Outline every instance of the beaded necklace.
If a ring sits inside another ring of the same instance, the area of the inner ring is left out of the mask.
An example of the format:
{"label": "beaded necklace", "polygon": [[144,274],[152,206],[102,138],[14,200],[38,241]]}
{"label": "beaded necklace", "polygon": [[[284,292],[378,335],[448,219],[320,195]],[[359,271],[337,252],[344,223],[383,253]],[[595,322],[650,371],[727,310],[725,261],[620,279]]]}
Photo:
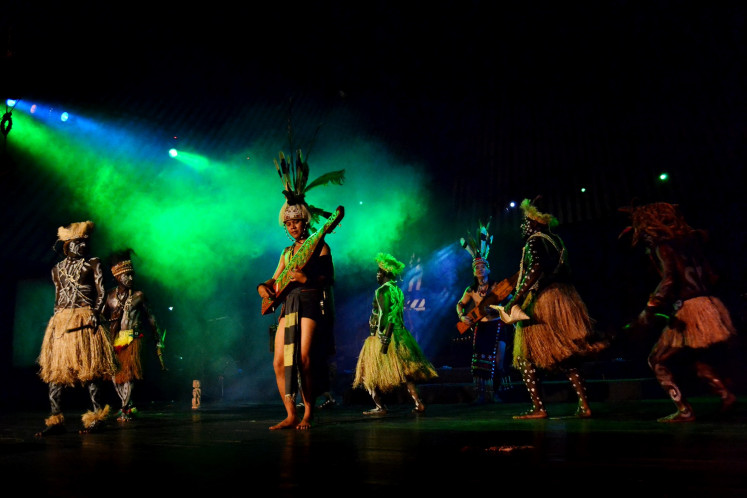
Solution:
{"label": "beaded necklace", "polygon": [[553,272],[553,273],[557,272],[560,267],[565,261],[565,247],[563,246],[559,247],[557,243],[549,236],[541,232],[536,232],[529,237],[522,251],[522,257],[520,263],[520,267],[518,277],[518,282],[521,282],[524,274],[524,258],[527,246],[530,239],[534,237],[540,237],[549,241],[552,246],[560,253],[558,264]]}
{"label": "beaded necklace", "polygon": [[129,312],[131,308],[132,300],[132,289],[127,289],[126,296],[126,300],[124,295],[117,291],[117,298],[118,306],[121,310],[120,317],[124,315],[126,316]]}

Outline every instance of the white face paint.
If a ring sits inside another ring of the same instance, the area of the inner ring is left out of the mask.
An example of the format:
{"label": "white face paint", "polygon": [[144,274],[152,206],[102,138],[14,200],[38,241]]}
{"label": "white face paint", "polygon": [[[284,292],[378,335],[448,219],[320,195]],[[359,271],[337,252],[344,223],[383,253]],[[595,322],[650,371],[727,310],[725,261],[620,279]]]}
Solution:
{"label": "white face paint", "polygon": [[134,273],[128,272],[118,276],[117,279],[120,284],[127,288],[131,288],[133,284],[134,277]]}
{"label": "white face paint", "polygon": [[88,248],[88,244],[86,239],[76,239],[69,242],[68,247],[68,256],[70,257],[77,258],[85,256]]}

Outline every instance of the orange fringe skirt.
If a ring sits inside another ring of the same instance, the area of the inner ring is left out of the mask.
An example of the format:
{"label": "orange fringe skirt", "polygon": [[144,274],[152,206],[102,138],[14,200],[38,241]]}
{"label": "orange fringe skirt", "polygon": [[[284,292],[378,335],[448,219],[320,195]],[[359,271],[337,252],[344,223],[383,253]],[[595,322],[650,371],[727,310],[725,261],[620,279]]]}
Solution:
{"label": "orange fringe skirt", "polygon": [[676,313],[672,324],[665,328],[657,344],[674,348],[683,347],[696,348],[704,348],[717,343],[724,342],[736,335],[736,331],[727,308],[720,299],[712,296],[703,296],[685,300],[683,305]]}
{"label": "orange fringe skirt", "polygon": [[529,320],[518,323],[515,329],[514,347],[513,354],[514,358],[513,365],[519,369],[522,360],[541,368],[550,370],[561,362],[572,357],[584,356],[601,351],[608,344],[594,340],[593,321],[590,317],[586,306],[574,286],[569,284],[555,283],[543,290],[525,311],[530,316]]}
{"label": "orange fringe skirt", "polygon": [[114,383],[121,384],[135,380],[141,380],[143,377],[143,371],[141,359],[142,337],[137,337],[128,345],[120,349],[115,351],[118,368],[114,377]]}

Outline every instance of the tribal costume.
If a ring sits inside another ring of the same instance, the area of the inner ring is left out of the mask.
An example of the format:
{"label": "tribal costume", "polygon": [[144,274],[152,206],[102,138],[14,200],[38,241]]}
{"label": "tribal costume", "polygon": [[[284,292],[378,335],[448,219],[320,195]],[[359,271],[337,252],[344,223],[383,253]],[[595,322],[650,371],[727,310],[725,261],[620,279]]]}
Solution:
{"label": "tribal costume", "polygon": [[156,348],[156,352],[162,363],[163,341],[157,323],[148,306],[146,298],[142,291],[133,291],[132,287],[134,272],[129,250],[115,254],[111,271],[118,283],[117,287],[109,291],[105,302],[104,315],[108,322],[110,337],[114,346],[117,362],[117,371],[113,379],[115,390],[121,401],[121,407],[117,415],[117,420],[123,422],[129,420],[138,412],[131,399],[135,380],[143,380],[142,351],[142,341],[146,332],[153,338]]}
{"label": "tribal costume", "polygon": [[521,204],[525,217],[521,227],[525,240],[517,285],[514,295],[505,308],[509,310],[517,304],[529,318],[517,323],[514,337],[513,364],[522,374],[522,378],[530,394],[533,409],[513,418],[546,418],[547,414],[542,399],[540,382],[536,369],[563,372],[569,379],[578,397],[578,408],[574,416],[585,418],[592,416],[586,395],[583,380],[578,369],[580,362],[591,354],[599,352],[606,347],[606,343],[597,339],[587,308],[572,282],[571,274],[567,251],[561,238],[550,229],[558,222],[552,215],[542,213],[526,198]]}
{"label": "tribal costume", "polygon": [[99,258],[86,258],[88,238],[94,227],[91,221],[72,224],[58,229],[58,241],[62,241],[66,258],[55,265],[51,273],[55,289],[54,313],[47,325],[38,361],[40,378],[49,385],[49,397],[52,413],[45,421],[46,428],[36,436],[44,436],[64,431],[64,416],[62,410],[62,395],[65,387],[84,386],[88,391],[93,409],[83,415],[83,432],[91,432],[100,429],[109,412],[109,406],[102,405],[99,385],[102,380],[108,380],[114,373],[114,363],[112,346],[105,328],[98,320],[104,301],[103,272]]}
{"label": "tribal costume", "polygon": [[[473,284],[466,288],[456,306],[456,310],[461,322],[473,329],[471,371],[476,391],[476,404],[483,404],[487,399],[497,403],[502,401],[494,387],[494,381],[496,374],[501,381],[506,378],[504,362],[507,344],[511,341],[511,326],[502,322],[499,313],[487,305],[497,293],[500,284],[491,279],[488,258],[493,238],[489,233],[490,220],[485,224],[480,223],[476,238],[469,237],[460,239],[461,244],[472,257]],[[481,316],[476,323],[464,312],[469,305],[482,310]]]}
{"label": "tribal costume", "polygon": [[381,253],[376,257],[380,269],[377,275],[380,285],[375,292],[369,323],[370,334],[364,342],[357,361],[353,387],[364,387],[371,395],[376,405],[376,409],[363,413],[367,414],[386,413],[386,409],[381,402],[380,394],[391,391],[405,384],[415,403],[415,412],[422,413],[425,409],[414,383],[432,379],[438,376],[436,371],[404,324],[404,294],[394,281],[404,268],[403,264],[390,255]]}
{"label": "tribal costume", "polygon": [[[308,278],[307,282],[291,290],[283,303],[279,317],[285,317],[284,343],[293,361],[286,361],[285,394],[294,397],[298,391],[298,359],[301,319],[306,317],[317,322],[312,353],[313,381],[313,394],[314,398],[330,389],[330,383],[328,358],[335,353],[335,344],[333,331],[334,317],[334,300],[333,296],[334,270],[331,256],[329,254],[311,258],[303,269]],[[289,246],[283,252],[282,257],[288,266],[293,255],[293,246]]]}
{"label": "tribal costume", "polygon": [[620,209],[631,214],[632,225],[621,234],[633,233],[633,246],[643,240],[647,252],[661,279],[633,326],[648,326],[655,322],[656,315],[667,317],[667,322],[649,355],[648,362],[661,386],[667,392],[677,408],[677,412],[658,420],[662,422],[687,422],[695,420],[693,409],[676,383],[669,366],[673,361],[685,359],[693,363],[698,377],[706,381],[713,392],[721,398],[723,412],[731,409],[736,401],[736,395],[727,388],[726,381],[718,374],[707,356],[714,353],[718,346],[726,346],[736,334],[729,312],[721,300],[711,292],[716,278],[705,255],[706,232],[689,227],[675,204],[654,203],[642,206]]}
{"label": "tribal costume", "polygon": [[[273,344],[273,366],[277,384],[287,415],[283,421],[270,427],[270,430],[292,428],[306,430],[310,428],[316,396],[328,391],[330,382],[328,360],[335,351],[333,330],[334,322],[334,303],[332,291],[334,272],[330,248],[323,238],[339,223],[345,211],[340,205],[334,214],[306,203],[305,196],[309,190],[318,186],[344,183],[344,170],[330,172],[309,182],[309,167],[299,149],[289,162],[282,153],[275,165],[284,188],[285,201],[280,211],[279,222],[293,241],[291,246],[283,250],[273,277],[257,286],[257,290],[263,301],[263,314],[281,307]],[[300,389],[304,405],[304,418],[298,421],[295,398]],[[322,229],[314,230],[313,224],[323,218],[327,219]]]}

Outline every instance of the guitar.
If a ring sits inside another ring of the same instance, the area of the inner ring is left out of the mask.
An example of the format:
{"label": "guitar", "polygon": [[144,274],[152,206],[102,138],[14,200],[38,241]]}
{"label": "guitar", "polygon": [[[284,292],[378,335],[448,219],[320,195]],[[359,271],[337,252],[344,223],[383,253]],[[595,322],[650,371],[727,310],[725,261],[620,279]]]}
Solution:
{"label": "guitar", "polygon": [[282,302],[287,294],[293,288],[288,286],[291,282],[291,274],[296,270],[302,269],[308,262],[312,255],[324,239],[325,235],[333,230],[340,222],[344,216],[344,206],[338,206],[334,213],[330,216],[322,227],[306,239],[301,247],[286,266],[273,284],[274,296],[262,299],[261,314],[264,315],[274,312],[278,304]]}
{"label": "guitar", "polygon": [[[489,312],[488,307],[499,303],[505,299],[514,291],[518,278],[518,271],[516,274],[499,282],[493,289],[491,293],[486,296],[482,301],[465,315],[471,318],[474,325]],[[460,334],[463,334],[472,327],[461,321],[456,325]]]}

